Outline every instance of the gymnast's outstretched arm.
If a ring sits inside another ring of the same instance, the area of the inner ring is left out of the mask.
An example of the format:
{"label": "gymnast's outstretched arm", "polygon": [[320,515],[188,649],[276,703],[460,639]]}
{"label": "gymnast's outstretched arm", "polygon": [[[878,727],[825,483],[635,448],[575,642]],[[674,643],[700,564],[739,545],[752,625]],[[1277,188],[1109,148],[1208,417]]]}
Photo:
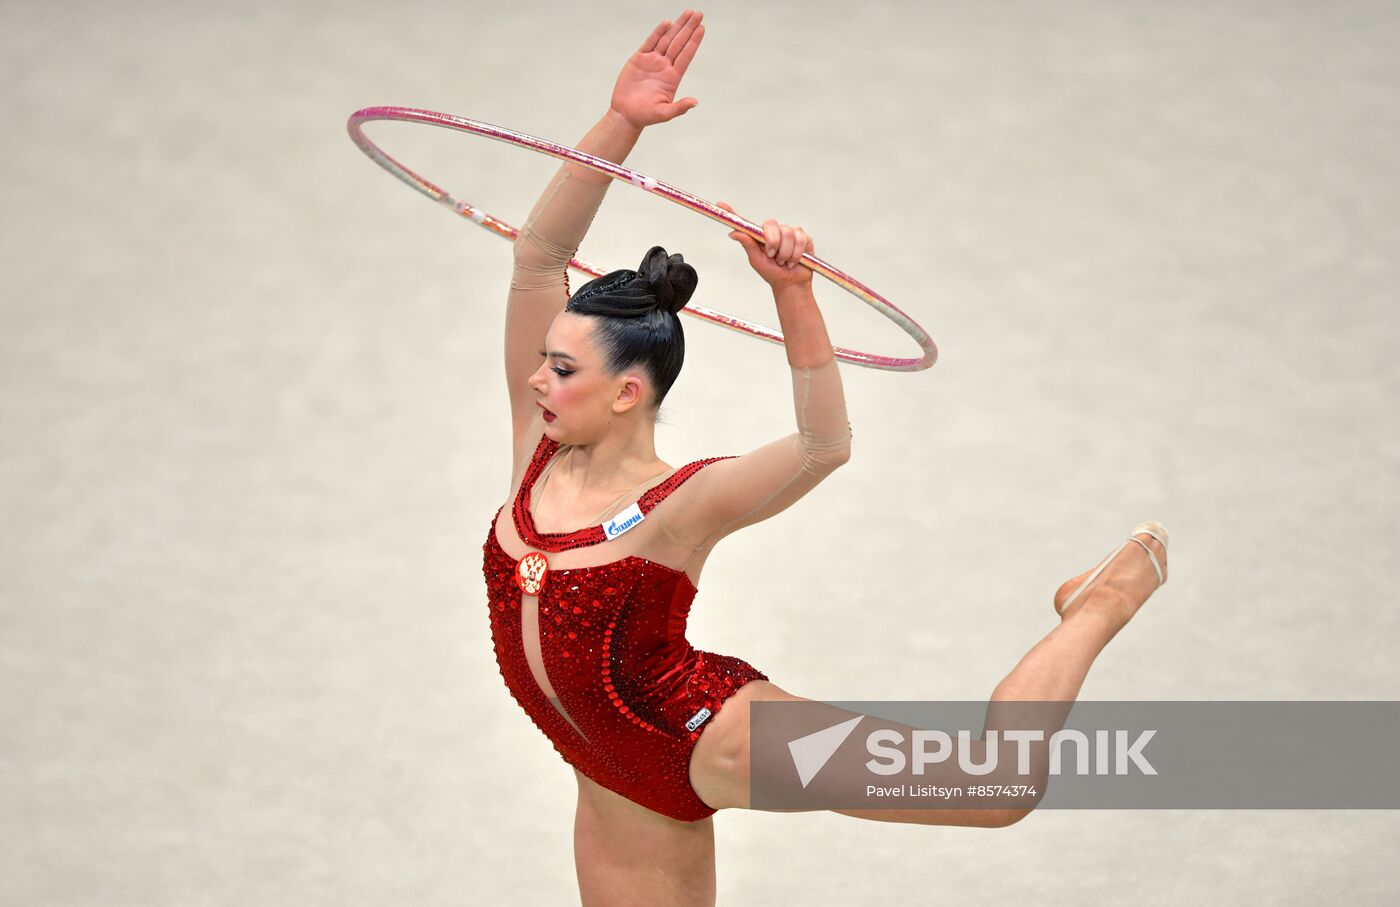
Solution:
{"label": "gymnast's outstretched arm", "polygon": [[[613,178],[569,162],[563,164],[532,209],[514,245],[514,264],[505,319],[505,371],[512,412],[513,462],[519,462],[522,442],[537,411],[528,381],[543,360],[540,354],[549,325],[566,304],[569,294],[566,268],[578,249]],[[695,98],[674,99],[676,89],[704,34],[700,13],[687,12],[675,21],[660,22],[624,66],[614,88],[609,109],[580,142],[577,149],[618,164],[633,150],[643,127],[675,118],[698,104]]]}
{"label": "gymnast's outstretched arm", "polygon": [[812,271],[795,262],[813,246],[804,231],[769,220],[764,225],[764,245],[740,230],[729,234],[745,247],[751,265],[772,287],[785,343],[793,387],[797,431],[742,456],[713,463],[694,475],[671,496],[673,506],[657,510],[663,528],[673,542],[691,550],[691,560],[729,533],[780,513],[815,487],[850,456],[851,433],[840,374],[823,318],[811,290]]}

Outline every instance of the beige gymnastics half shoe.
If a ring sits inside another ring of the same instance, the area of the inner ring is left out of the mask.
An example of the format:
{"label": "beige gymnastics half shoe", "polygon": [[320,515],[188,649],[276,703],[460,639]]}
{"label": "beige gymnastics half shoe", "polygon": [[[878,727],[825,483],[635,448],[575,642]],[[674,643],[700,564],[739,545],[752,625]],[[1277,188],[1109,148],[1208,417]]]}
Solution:
{"label": "beige gymnastics half shoe", "polygon": [[1157,575],[1159,588],[1166,580],[1161,564],[1152,549],[1143,541],[1134,537],[1139,534],[1148,534],[1161,544],[1165,556],[1168,546],[1168,532],[1162,524],[1150,520],[1137,525],[1130,534],[1129,538],[1103,560],[1086,579],[1075,590],[1063,604],[1056,607],[1056,611],[1062,616],[1069,607],[1097,578],[1100,574],[1129,543],[1137,543],[1147,554]]}

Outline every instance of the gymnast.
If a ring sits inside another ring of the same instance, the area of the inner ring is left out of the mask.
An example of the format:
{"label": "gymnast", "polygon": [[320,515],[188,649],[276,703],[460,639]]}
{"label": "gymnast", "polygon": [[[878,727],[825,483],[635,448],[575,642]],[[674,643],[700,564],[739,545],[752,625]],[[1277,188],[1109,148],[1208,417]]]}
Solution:
{"label": "gymnast", "polygon": [[[635,270],[613,271],[570,292],[566,272],[613,179],[566,161],[545,189],[517,238],[505,322],[505,366],[512,416],[513,469],[509,497],[494,516],[483,550],[492,637],[500,671],[512,696],[575,771],[578,788],[574,833],[575,868],[583,904],[701,905],[716,899],[713,813],[725,808],[749,808],[749,711],[754,701],[801,701],[741,658],[698,650],[685,639],[686,620],[707,557],[721,539],[786,510],[849,459],[852,438],[837,361],[811,287],[812,271],[798,262],[814,243],[802,228],[765,220],[762,244],[744,231],[731,231],[755,273],[770,286],[785,340],[794,400],[796,430],[740,456],[708,457],[673,469],[654,452],[656,413],[683,365],[684,339],[679,313],[698,287],[698,272],[680,256],[652,246]],[[1063,583],[1053,599],[1062,621],[1028,652],[992,693],[992,702],[1027,700],[1072,704],[1094,658],[1165,579],[1167,533],[1158,523],[1143,523],[1098,566]],[[606,111],[577,149],[621,164],[645,128],[681,116],[699,102],[675,94],[705,34],[700,12],[658,24],[622,69]],[[837,809],[840,814],[881,821],[990,827],[1009,826],[1031,811],[1027,808]]]}

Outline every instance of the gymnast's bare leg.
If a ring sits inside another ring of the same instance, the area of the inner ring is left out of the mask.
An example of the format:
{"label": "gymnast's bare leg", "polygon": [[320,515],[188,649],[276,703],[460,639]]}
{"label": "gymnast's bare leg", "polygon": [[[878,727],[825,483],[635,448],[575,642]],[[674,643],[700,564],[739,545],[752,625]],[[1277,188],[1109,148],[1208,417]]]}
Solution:
{"label": "gymnast's bare leg", "polygon": [[[1136,544],[1129,544],[1062,615],[1061,623],[1031,649],[993,691],[988,709],[991,716],[996,702],[1064,702],[1064,708],[1051,711],[1052,732],[1062,724],[1094,660],[1161,584],[1146,552]],[[749,807],[749,703],[756,701],[812,701],[792,694],[767,681],[754,681],[741,688],[712,720],[696,745],[690,768],[692,785],[701,799],[716,809]],[[837,809],[832,811],[858,818],[887,822],[1003,828],[1024,818],[1032,809],[967,809],[933,808],[929,809]],[[1089,575],[1089,570],[1065,582],[1054,597],[1057,609]],[[1166,550],[1148,534],[1134,536],[1150,547],[1167,575]]]}
{"label": "gymnast's bare leg", "polygon": [[659,814],[601,786],[575,770],[579,788],[574,831],[575,862],[583,907],[620,907],[630,905],[657,907],[708,907],[716,902],[715,838],[713,817],[687,823]]}

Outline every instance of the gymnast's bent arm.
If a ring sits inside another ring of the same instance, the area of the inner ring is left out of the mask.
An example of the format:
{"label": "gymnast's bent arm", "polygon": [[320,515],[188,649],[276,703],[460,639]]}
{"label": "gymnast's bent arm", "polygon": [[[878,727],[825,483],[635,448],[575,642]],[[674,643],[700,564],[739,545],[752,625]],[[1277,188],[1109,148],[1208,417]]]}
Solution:
{"label": "gymnast's bent arm", "polygon": [[778,514],[810,491],[835,469],[849,460],[852,437],[840,374],[822,316],[811,290],[812,271],[796,262],[812,245],[803,230],[770,220],[764,223],[764,246],[740,230],[729,234],[746,247],[752,267],[772,286],[792,377],[797,431],[740,457],[714,462],[696,474],[671,496],[677,501],[667,514],[658,509],[663,529],[674,543],[693,550],[690,558],[711,547],[725,535]]}
{"label": "gymnast's bent arm", "polygon": [[[514,244],[514,264],[505,319],[505,375],[511,404],[513,463],[519,463],[531,424],[539,415],[528,380],[543,360],[540,354],[548,328],[570,297],[566,271],[614,178],[566,161],[533,207]],[[660,22],[624,66],[615,85],[609,109],[580,142],[577,150],[620,164],[632,150],[645,126],[671,120],[699,104],[695,98],[673,99],[680,81],[704,34],[700,13],[687,12],[674,22]]]}

